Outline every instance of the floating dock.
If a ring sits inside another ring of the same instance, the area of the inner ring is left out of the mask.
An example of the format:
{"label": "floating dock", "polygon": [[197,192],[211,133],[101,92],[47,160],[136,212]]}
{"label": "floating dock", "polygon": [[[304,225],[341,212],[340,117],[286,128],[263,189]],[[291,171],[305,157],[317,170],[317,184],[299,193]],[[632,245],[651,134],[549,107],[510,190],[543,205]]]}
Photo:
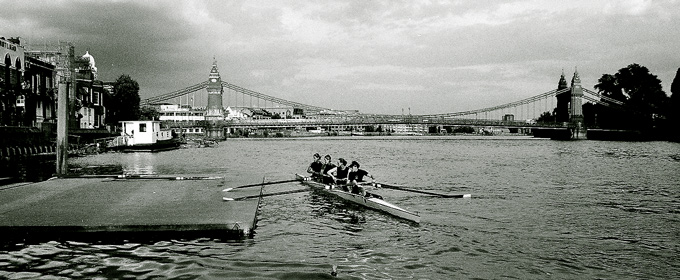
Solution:
{"label": "floating dock", "polygon": [[[121,178],[101,176],[92,178],[55,178],[47,181],[35,183],[18,183],[0,186],[0,230],[3,236],[1,241],[22,242],[33,240],[43,241],[50,240],[134,240],[175,239],[205,237],[228,240],[252,236],[257,220],[257,213],[260,199],[227,202],[223,201],[224,178],[177,177],[171,176],[135,178]],[[250,191],[254,194],[259,193],[260,188],[254,188]]]}

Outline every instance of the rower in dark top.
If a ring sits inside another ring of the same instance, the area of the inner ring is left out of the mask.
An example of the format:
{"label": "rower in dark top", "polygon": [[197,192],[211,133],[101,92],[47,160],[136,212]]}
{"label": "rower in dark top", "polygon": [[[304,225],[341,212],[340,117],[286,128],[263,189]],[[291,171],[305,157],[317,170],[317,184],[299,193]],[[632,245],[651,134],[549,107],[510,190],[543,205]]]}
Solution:
{"label": "rower in dark top", "polygon": [[364,177],[370,177],[373,183],[375,182],[373,175],[369,174],[366,170],[358,168],[361,166],[357,161],[353,161],[350,165],[350,170],[348,174],[348,181],[352,188],[352,193],[359,194],[366,196],[366,192],[363,187],[362,187],[357,183],[364,182]]}
{"label": "rower in dark top", "polygon": [[329,173],[329,171],[336,168],[335,164],[332,163],[330,155],[325,155],[324,159],[324,163],[322,171],[322,182],[325,184],[331,184],[335,183],[332,177]]}
{"label": "rower in dark top", "polygon": [[313,156],[314,160],[310,165],[307,170],[307,172],[311,174],[311,176],[315,181],[319,181],[322,176],[323,164],[320,160],[321,160],[320,154],[316,153]]}
{"label": "rower in dark top", "polygon": [[349,191],[349,190],[346,185],[347,185],[347,177],[350,169],[347,165],[347,161],[343,158],[339,158],[338,161],[338,166],[328,171],[328,173],[331,177],[335,184],[341,186],[346,190],[344,191]]}

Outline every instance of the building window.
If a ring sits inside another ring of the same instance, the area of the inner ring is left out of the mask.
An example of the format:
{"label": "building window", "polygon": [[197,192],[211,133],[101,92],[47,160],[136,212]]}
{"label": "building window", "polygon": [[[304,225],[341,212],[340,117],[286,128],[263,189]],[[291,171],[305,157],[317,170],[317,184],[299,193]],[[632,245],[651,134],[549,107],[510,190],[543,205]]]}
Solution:
{"label": "building window", "polygon": [[141,132],[146,132],[146,124],[142,123],[141,125],[140,123],[139,130]]}
{"label": "building window", "polygon": [[17,97],[16,102],[16,106],[20,107],[24,107],[25,105],[25,97],[24,95],[20,95],[18,96]]}

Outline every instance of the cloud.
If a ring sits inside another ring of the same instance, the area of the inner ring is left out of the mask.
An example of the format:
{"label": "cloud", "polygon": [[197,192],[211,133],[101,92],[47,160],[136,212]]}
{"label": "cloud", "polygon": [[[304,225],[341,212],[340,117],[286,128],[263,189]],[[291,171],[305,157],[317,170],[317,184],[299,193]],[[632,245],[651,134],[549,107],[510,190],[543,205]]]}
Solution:
{"label": "cloud", "polygon": [[204,81],[215,57],[224,80],[259,92],[313,105],[385,113],[399,113],[403,107],[422,113],[467,110],[514,101],[548,91],[555,87],[562,69],[569,75],[578,65],[584,85],[592,87],[602,73],[613,73],[631,63],[641,63],[669,84],[680,62],[677,55],[680,2],[676,0],[566,1],[527,0],[505,1],[362,1],[346,0],[326,2],[270,1],[1,1],[4,12],[0,15],[1,37],[20,36],[29,44],[37,45],[65,41],[73,42],[79,55],[88,50],[95,56],[101,77],[113,81],[119,74],[129,74],[140,83],[140,93],[145,97],[166,93]]}
{"label": "cloud", "polygon": [[637,16],[645,13],[651,8],[652,4],[652,0],[622,0],[618,1],[613,1],[606,4],[604,8],[604,12],[610,14],[624,14]]}

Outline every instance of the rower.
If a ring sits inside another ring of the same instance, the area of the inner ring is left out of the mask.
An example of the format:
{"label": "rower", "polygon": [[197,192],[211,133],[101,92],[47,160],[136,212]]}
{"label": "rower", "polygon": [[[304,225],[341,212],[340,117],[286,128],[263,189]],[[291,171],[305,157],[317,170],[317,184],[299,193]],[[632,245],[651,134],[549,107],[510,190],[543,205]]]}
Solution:
{"label": "rower", "polygon": [[361,166],[357,161],[353,161],[350,165],[350,170],[348,174],[348,181],[352,186],[351,192],[355,194],[360,194],[367,197],[367,194],[363,187],[362,188],[357,182],[364,182],[363,177],[369,177],[372,179],[372,183],[374,183],[375,179],[373,175],[369,174],[366,170],[358,168]]}
{"label": "rower", "polygon": [[330,171],[336,168],[335,164],[333,164],[331,160],[331,156],[327,154],[324,158],[324,162],[322,170],[322,183],[331,185],[335,183],[329,171]]}
{"label": "rower", "polygon": [[308,173],[312,174],[311,177],[316,180],[322,178],[322,171],[323,165],[320,160],[321,160],[321,156],[317,153],[316,152],[313,156],[314,160],[309,166],[307,170]]}
{"label": "rower", "polygon": [[347,161],[343,158],[339,158],[338,161],[338,165],[334,168],[329,170],[327,173],[331,178],[336,185],[341,186],[342,186],[344,190],[349,192],[349,189],[347,187],[347,177],[349,172],[349,168],[347,165]]}

